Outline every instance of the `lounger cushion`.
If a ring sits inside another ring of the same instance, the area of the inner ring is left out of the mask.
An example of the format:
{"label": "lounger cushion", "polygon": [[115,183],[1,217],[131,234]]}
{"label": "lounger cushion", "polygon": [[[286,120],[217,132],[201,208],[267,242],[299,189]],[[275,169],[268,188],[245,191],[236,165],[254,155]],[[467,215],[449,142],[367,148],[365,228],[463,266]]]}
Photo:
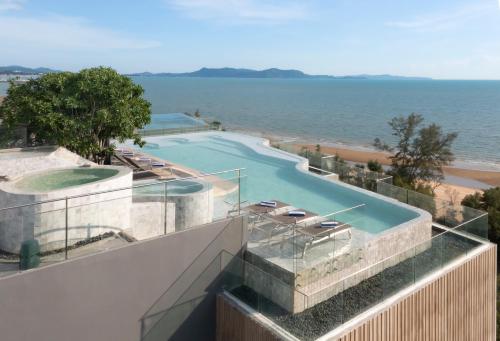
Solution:
{"label": "lounger cushion", "polygon": [[277,207],[277,202],[273,201],[262,201],[258,204],[261,206],[268,207],[273,207],[273,208]]}
{"label": "lounger cushion", "polygon": [[306,212],[304,211],[289,211],[288,214],[289,216],[298,217],[302,217],[306,215]]}

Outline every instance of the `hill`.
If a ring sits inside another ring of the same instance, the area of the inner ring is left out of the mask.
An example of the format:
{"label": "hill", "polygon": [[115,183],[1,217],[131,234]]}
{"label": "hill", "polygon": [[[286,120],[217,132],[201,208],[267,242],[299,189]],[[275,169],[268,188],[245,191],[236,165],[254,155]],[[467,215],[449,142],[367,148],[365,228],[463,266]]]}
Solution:
{"label": "hill", "polygon": [[16,65],[12,65],[10,66],[0,66],[0,74],[7,74],[28,75],[35,75],[54,72],[60,72],[59,70],[55,70],[48,68],[44,67],[34,68],[30,68]]}
{"label": "hill", "polygon": [[256,70],[241,68],[202,68],[194,72],[178,73],[157,73],[145,72],[128,74],[128,76],[141,76],[146,77],[150,76],[171,77],[190,77],[213,78],[275,78],[298,79],[323,78],[330,79],[362,79],[385,80],[401,80],[405,79],[410,80],[428,80],[431,78],[417,77],[411,77],[387,75],[355,75],[349,76],[313,75],[306,74],[301,71],[292,69],[288,70],[273,68],[262,70]]}

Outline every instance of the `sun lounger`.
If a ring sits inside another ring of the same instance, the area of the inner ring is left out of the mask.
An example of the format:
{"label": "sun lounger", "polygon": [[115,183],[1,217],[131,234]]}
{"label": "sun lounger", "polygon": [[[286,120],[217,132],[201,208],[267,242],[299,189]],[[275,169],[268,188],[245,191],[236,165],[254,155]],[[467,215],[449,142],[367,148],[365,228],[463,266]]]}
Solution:
{"label": "sun lounger", "polygon": [[284,240],[290,236],[288,232],[293,230],[299,223],[314,222],[320,217],[312,212],[300,209],[294,209],[292,210],[288,210],[284,213],[270,216],[270,218],[275,224],[273,228],[269,232],[269,241],[273,235],[281,234],[281,241],[278,243],[282,244]]}
{"label": "sun lounger", "polygon": [[[247,207],[247,210],[255,214],[272,214],[272,213],[277,211],[281,213],[281,210],[285,208],[289,208],[291,206],[287,204],[276,200],[272,200],[270,201],[264,201],[260,202],[257,204],[251,205]],[[269,205],[262,205],[262,203],[275,203],[275,206]]]}
{"label": "sun lounger", "polygon": [[290,209],[292,207],[285,203],[281,202],[277,200],[270,200],[268,201],[262,201],[256,204],[251,205],[246,207],[245,209],[249,214],[249,220],[251,228],[253,228],[255,224],[260,222],[267,216],[274,216],[282,213],[286,210]]}
{"label": "sun lounger", "polygon": [[343,233],[347,233],[350,240],[352,238],[351,229],[351,225],[345,223],[333,221],[325,221],[312,225],[303,227],[296,229],[297,233],[304,237],[302,245],[298,242],[301,238],[300,237],[296,238],[293,242],[300,245],[303,249],[302,254],[302,258],[304,257],[307,250],[314,245],[327,241],[331,239],[335,239],[337,235]]}
{"label": "sun lounger", "polygon": [[295,224],[296,224],[318,217],[318,215],[312,212],[300,209],[295,209],[282,214],[273,216],[272,219],[286,225]]}

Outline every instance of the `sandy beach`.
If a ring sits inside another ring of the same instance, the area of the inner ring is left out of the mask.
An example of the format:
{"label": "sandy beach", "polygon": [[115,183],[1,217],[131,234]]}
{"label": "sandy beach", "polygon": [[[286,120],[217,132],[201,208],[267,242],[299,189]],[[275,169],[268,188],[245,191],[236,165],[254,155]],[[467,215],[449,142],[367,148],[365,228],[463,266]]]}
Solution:
{"label": "sandy beach", "polygon": [[[321,149],[324,153],[333,155],[337,154],[344,159],[348,161],[363,163],[366,163],[370,160],[376,160],[385,165],[390,165],[389,153],[370,151],[364,151],[349,149],[334,147],[322,146]],[[471,179],[477,181],[485,183],[492,186],[500,186],[500,172],[477,170],[452,167],[445,167],[444,171],[446,175],[450,175],[467,179]],[[311,150],[315,149],[315,145],[305,144],[298,144],[299,147],[305,147]]]}
{"label": "sandy beach", "polygon": [[[326,154],[337,155],[346,160],[353,162],[366,163],[370,160],[376,160],[384,165],[390,165],[389,154],[384,152],[370,151],[366,151],[335,147],[327,146],[321,146],[322,152]],[[500,172],[477,170],[452,167],[444,167],[445,175],[478,181],[493,186],[500,186]],[[458,203],[467,195],[480,190],[479,188],[472,186],[462,186],[454,184],[442,183],[435,191],[438,198]],[[296,146],[300,148],[304,147],[310,150],[315,150],[315,145],[311,144],[303,144],[297,143]]]}

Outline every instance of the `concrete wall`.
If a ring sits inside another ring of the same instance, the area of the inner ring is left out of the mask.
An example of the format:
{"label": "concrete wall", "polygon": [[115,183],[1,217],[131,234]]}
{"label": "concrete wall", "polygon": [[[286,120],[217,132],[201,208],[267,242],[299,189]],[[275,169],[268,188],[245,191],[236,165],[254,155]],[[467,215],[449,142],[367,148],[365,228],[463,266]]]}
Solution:
{"label": "concrete wall", "polygon": [[[0,340],[35,340],[39,341],[70,340],[118,340],[122,341],[153,340],[210,340],[215,338],[215,293],[218,289],[220,271],[213,271],[221,268],[212,266],[223,249],[235,255],[246,241],[246,217],[238,217],[231,220],[225,220],[146,241],[137,242],[125,247],[25,272],[0,279],[0,295],[1,299],[0,320]],[[171,318],[163,320],[164,312],[169,312]],[[150,319],[153,314],[157,319]]]}

